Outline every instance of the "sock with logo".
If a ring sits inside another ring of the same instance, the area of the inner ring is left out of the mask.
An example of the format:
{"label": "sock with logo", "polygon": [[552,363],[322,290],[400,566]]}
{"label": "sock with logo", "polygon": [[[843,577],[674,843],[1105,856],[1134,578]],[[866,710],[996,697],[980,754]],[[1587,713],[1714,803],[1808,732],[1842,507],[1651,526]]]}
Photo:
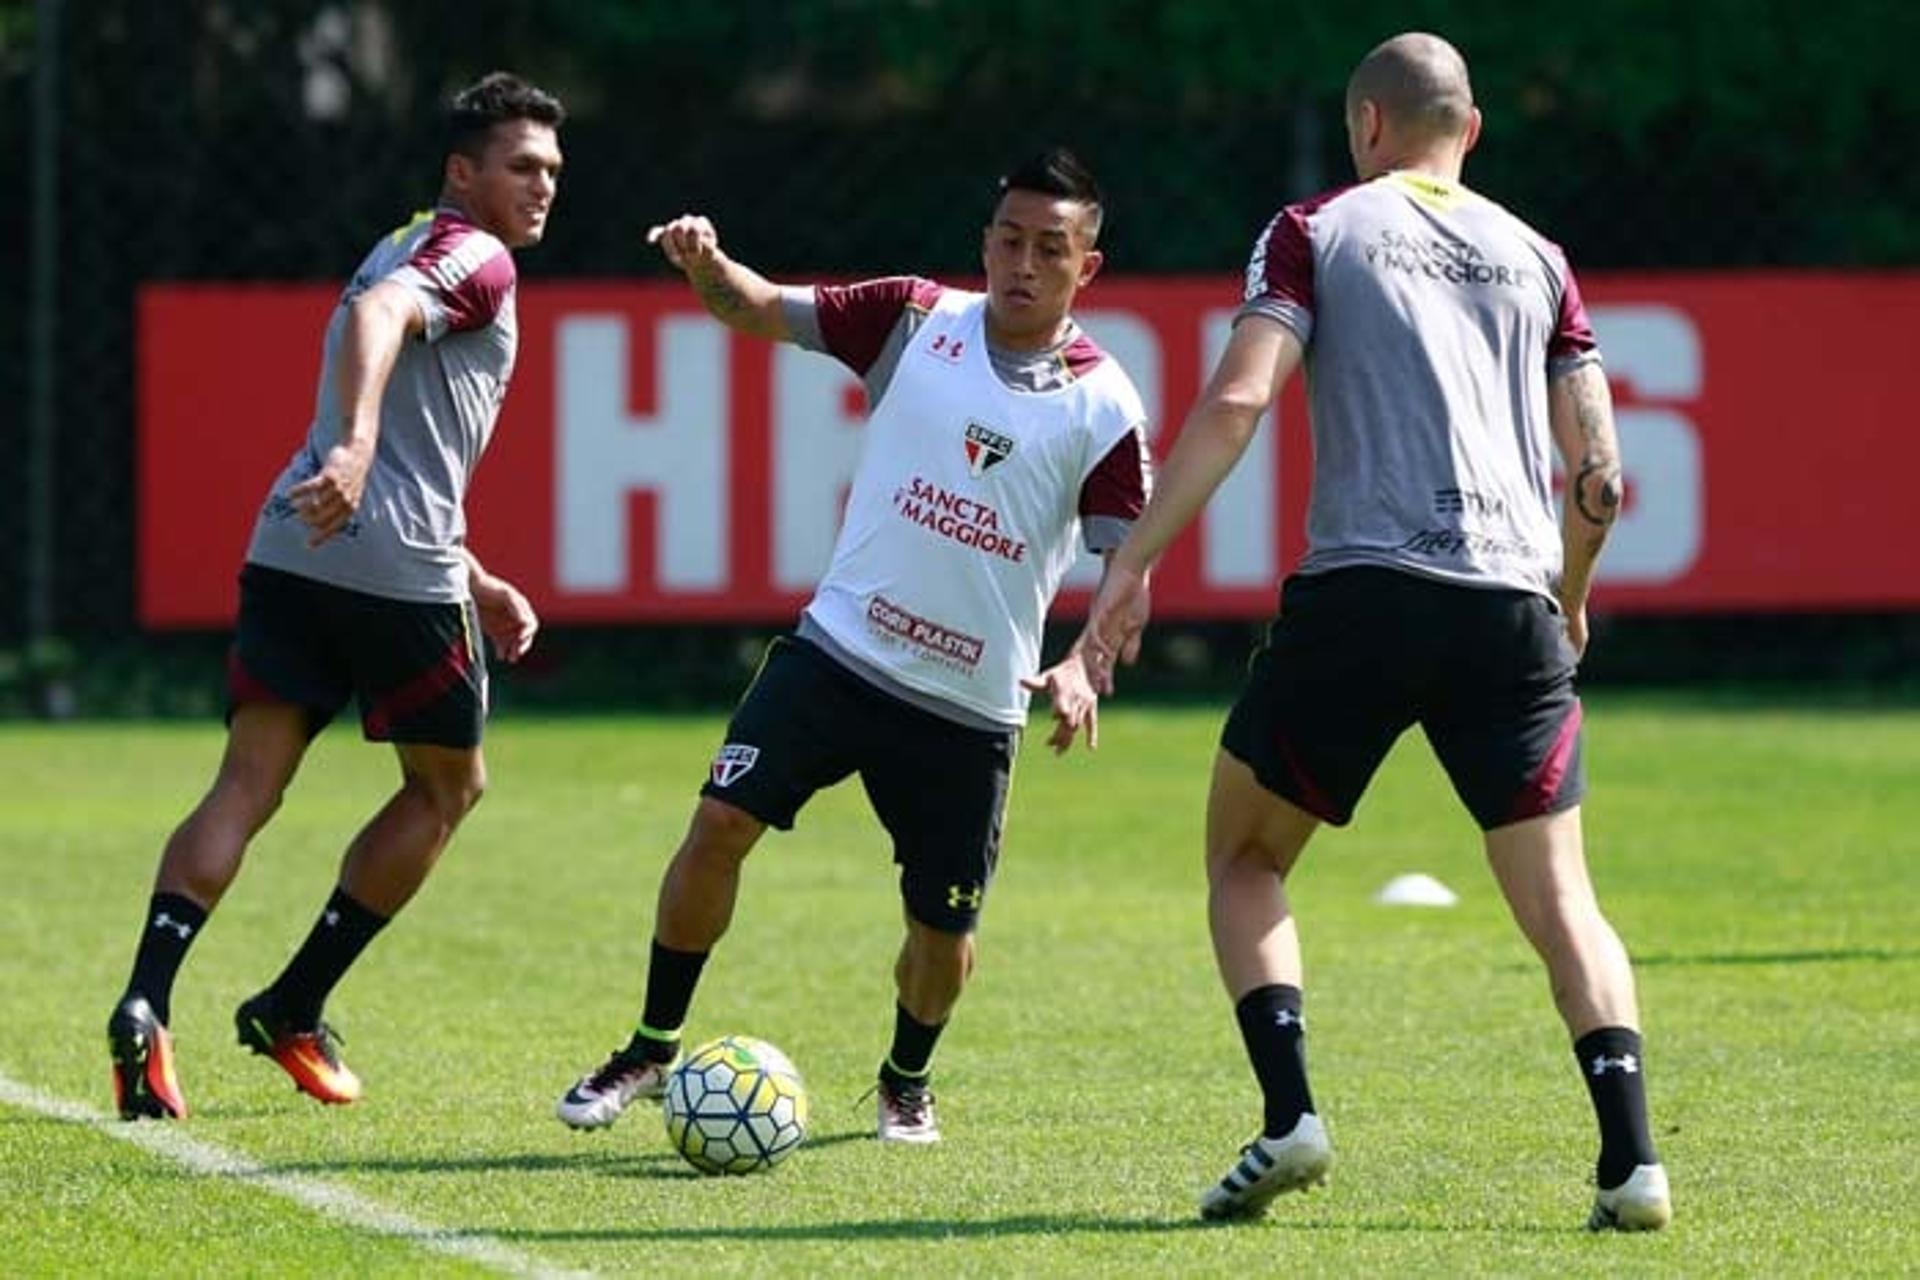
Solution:
{"label": "sock with logo", "polygon": [[924,1084],[930,1075],[930,1058],[946,1023],[928,1024],[917,1021],[902,1005],[896,1004],[896,1025],[890,1050],[880,1069],[879,1076],[894,1088],[909,1084]]}
{"label": "sock with logo", "polygon": [[143,930],[124,998],[138,996],[145,998],[162,1025],[170,1024],[170,995],[178,971],[208,916],[208,911],[184,896],[171,893],[155,893],[151,898]]}
{"label": "sock with logo", "polygon": [[344,889],[336,888],[304,943],[270,988],[275,1009],[290,1029],[305,1031],[317,1026],[324,1003],[330,992],[388,920],[353,899]]}
{"label": "sock with logo", "polygon": [[1306,1076],[1301,990],[1293,985],[1275,984],[1255,988],[1240,999],[1235,1010],[1246,1050],[1264,1097],[1264,1136],[1271,1138],[1284,1137],[1294,1129],[1303,1114],[1315,1111]]}
{"label": "sock with logo", "polygon": [[1574,1050],[1593,1103],[1601,1138],[1601,1149],[1596,1168],[1597,1186],[1610,1190],[1624,1182],[1637,1165],[1659,1163],[1650,1135],[1644,1083],[1641,1036],[1636,1031],[1623,1027],[1603,1027],[1584,1034],[1575,1042]]}
{"label": "sock with logo", "polygon": [[656,938],[652,943],[642,1020],[629,1049],[652,1061],[669,1061],[678,1051],[680,1033],[709,952],[676,951],[663,945]]}

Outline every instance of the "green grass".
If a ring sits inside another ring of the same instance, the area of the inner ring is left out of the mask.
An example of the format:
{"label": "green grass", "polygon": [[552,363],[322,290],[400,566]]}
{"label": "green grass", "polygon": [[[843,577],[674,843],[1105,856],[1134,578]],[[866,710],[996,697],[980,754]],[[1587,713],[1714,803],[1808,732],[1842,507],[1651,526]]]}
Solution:
{"label": "green grass", "polygon": [[[866,1138],[870,1104],[856,1105],[888,1036],[899,911],[888,854],[856,785],[830,792],[754,855],[733,931],[710,964],[689,1034],[759,1034],[789,1051],[809,1078],[816,1122],[811,1142],[772,1176],[714,1181],[691,1174],[647,1112],[604,1134],[574,1135],[551,1120],[552,1098],[624,1036],[637,1009],[654,890],[720,729],[717,718],[502,721],[488,742],[494,787],[421,897],[345,982],[331,1007],[370,1092],[359,1107],[323,1111],[231,1043],[231,1007],[278,971],[328,891],[342,842],[392,785],[391,757],[338,730],[325,737],[186,967],[174,1006],[177,1047],[194,1116],[181,1130],[277,1171],[325,1181],[439,1227],[491,1236],[552,1266],[616,1273],[1163,1275],[1482,1273],[1887,1274],[1919,1259],[1914,1119],[1920,1112],[1920,712],[1719,706],[1615,697],[1590,704],[1588,842],[1603,901],[1639,961],[1656,1132],[1674,1179],[1678,1222],[1658,1238],[1594,1238],[1583,1232],[1593,1121],[1542,977],[1491,888],[1474,831],[1416,733],[1400,744],[1350,830],[1318,836],[1295,880],[1307,956],[1315,1090],[1341,1156],[1328,1190],[1283,1201],[1263,1226],[1201,1228],[1192,1203],[1256,1123],[1257,1098],[1211,964],[1202,910],[1199,819],[1219,709],[1112,711],[1098,756],[1052,759],[1034,737],[1019,769],[1003,864],[981,934],[981,969],[937,1057],[945,1144],[929,1150],[882,1149]],[[101,1026],[125,973],[159,843],[202,789],[219,752],[213,728],[139,725],[0,726],[1,1073],[48,1094],[108,1106]],[[206,1178],[81,1126],[0,1105],[0,1269],[10,1273],[465,1273],[477,1267],[333,1223],[243,1180]],[[1462,893],[1450,912],[1379,908],[1369,895],[1393,873],[1429,871]]]}

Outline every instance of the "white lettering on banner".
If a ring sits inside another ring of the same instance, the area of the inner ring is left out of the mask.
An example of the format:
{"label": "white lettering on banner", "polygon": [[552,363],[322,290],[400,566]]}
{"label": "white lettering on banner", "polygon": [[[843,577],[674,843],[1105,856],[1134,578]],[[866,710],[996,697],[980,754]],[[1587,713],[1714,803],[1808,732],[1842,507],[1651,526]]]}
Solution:
{"label": "white lettering on banner", "polygon": [[[1126,372],[1138,392],[1147,415],[1146,431],[1149,445],[1160,428],[1163,416],[1162,356],[1160,339],[1152,325],[1134,313],[1111,310],[1091,310],[1075,314],[1075,319],[1092,339]],[[1102,559],[1086,551],[1082,540],[1076,547],[1076,559],[1063,580],[1063,588],[1091,590],[1098,585],[1102,571]]]}
{"label": "white lettering on banner", "polygon": [[[1601,583],[1656,585],[1682,578],[1695,564],[1701,552],[1706,492],[1698,430],[1692,420],[1673,407],[1625,407],[1616,411],[1628,501],[1609,539],[1596,576]],[[1678,310],[1660,305],[1595,306],[1588,310],[1611,378],[1649,399],[1684,401],[1697,399],[1703,391],[1704,372],[1699,333],[1694,323]]]}
{"label": "white lettering on banner", "polygon": [[[1202,577],[1209,588],[1271,588],[1278,580],[1278,512],[1276,451],[1281,424],[1277,407],[1262,414],[1244,454],[1220,486],[1203,513]],[[1224,350],[1232,330],[1233,311],[1211,311],[1202,321],[1201,379],[1208,379]]]}
{"label": "white lettering on banner", "polygon": [[709,591],[727,586],[731,519],[728,500],[729,374],[725,331],[704,316],[662,319],[656,333],[656,408],[652,417],[629,413],[629,329],[625,319],[609,316],[573,316],[556,325],[556,585],[569,592],[619,592],[631,589],[629,502],[635,490],[654,493],[657,525],[655,579],[662,590]]}
{"label": "white lettering on banner", "polygon": [[825,574],[842,519],[844,501],[861,453],[863,417],[846,412],[848,395],[861,384],[836,360],[781,343],[774,353],[773,380],[772,573],[776,589],[804,592]]}

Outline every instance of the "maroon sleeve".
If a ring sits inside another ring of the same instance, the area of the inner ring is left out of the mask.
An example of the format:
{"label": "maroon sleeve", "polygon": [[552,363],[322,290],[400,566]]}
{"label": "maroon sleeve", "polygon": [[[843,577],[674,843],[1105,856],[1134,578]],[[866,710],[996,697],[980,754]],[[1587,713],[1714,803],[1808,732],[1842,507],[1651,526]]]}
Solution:
{"label": "maroon sleeve", "polygon": [[1081,517],[1105,516],[1132,521],[1139,516],[1147,500],[1147,477],[1149,472],[1143,432],[1137,426],[1121,438],[1094,468],[1081,487],[1078,512]]}
{"label": "maroon sleeve", "polygon": [[470,331],[490,325],[515,286],[517,275],[512,255],[500,241],[460,220],[441,218],[415,251],[407,263],[432,285],[450,331]]}
{"label": "maroon sleeve", "polygon": [[1596,349],[1597,345],[1578,284],[1564,256],[1560,254],[1563,285],[1555,330],[1548,347],[1548,360],[1555,361],[1585,354]]}
{"label": "maroon sleeve", "polygon": [[942,290],[934,282],[917,277],[901,276],[870,280],[847,286],[820,285],[814,289],[817,322],[825,349],[858,375],[864,376],[875,362],[905,308],[930,309]]}
{"label": "maroon sleeve", "polygon": [[1295,304],[1311,313],[1314,305],[1313,254],[1306,223],[1311,206],[1302,204],[1285,207],[1275,216],[1257,245],[1248,266],[1244,301],[1253,302],[1267,298],[1279,298]]}

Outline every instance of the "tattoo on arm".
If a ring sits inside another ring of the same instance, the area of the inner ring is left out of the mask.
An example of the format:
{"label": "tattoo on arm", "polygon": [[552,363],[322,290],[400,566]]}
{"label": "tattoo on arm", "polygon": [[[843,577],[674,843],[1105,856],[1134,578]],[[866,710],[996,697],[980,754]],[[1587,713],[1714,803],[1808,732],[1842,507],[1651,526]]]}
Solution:
{"label": "tattoo on arm", "polygon": [[1611,525],[1617,516],[1622,494],[1620,467],[1610,459],[1589,458],[1582,465],[1575,483],[1575,496],[1579,511],[1590,523],[1603,526]]}
{"label": "tattoo on arm", "polygon": [[1623,495],[1622,477],[1611,414],[1603,375],[1582,370],[1571,389],[1576,418],[1585,447],[1585,453],[1573,486],[1576,507],[1587,521],[1604,529],[1616,520]]}

